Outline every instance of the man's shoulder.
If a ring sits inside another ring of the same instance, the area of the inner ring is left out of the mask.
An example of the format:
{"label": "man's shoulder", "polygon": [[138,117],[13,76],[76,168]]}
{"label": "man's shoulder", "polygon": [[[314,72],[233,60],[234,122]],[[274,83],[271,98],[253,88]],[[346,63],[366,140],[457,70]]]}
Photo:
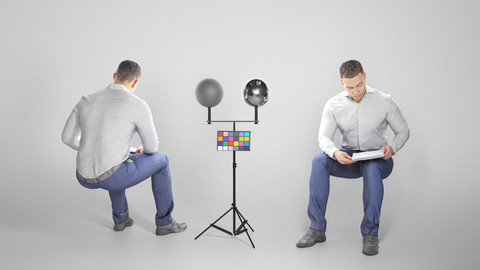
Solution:
{"label": "man's shoulder", "polygon": [[86,100],[97,97],[98,96],[104,95],[108,90],[109,86],[107,86],[107,87],[90,92],[89,93],[82,96],[82,99],[86,99]]}
{"label": "man's shoulder", "polygon": [[112,89],[112,88],[108,86],[103,88],[82,96],[80,100],[77,104],[76,108],[85,106],[89,106],[89,104],[96,106],[92,104],[97,104],[97,102],[101,102],[103,105],[106,100],[112,100],[107,104],[114,104],[118,105],[123,104],[120,106],[138,107],[136,108],[144,107],[148,107],[148,105],[144,100],[137,96],[126,91],[116,89]]}
{"label": "man's shoulder", "polygon": [[126,89],[122,89],[118,87],[114,87],[112,83],[106,87],[95,91],[85,95],[81,98],[87,98],[85,99],[101,97],[110,98],[108,97],[115,98],[123,98],[128,99],[134,101],[138,103],[145,103],[145,101],[137,96],[133,94],[128,92]]}
{"label": "man's shoulder", "polygon": [[390,94],[383,92],[375,88],[371,87],[367,85],[367,92],[371,94],[372,94],[372,96],[382,99],[390,99],[392,98]]}
{"label": "man's shoulder", "polygon": [[338,104],[340,102],[344,102],[347,95],[346,95],[345,91],[341,91],[343,92],[340,92],[328,99],[326,103],[327,106],[334,104]]}
{"label": "man's shoulder", "polygon": [[382,106],[386,109],[388,110],[397,107],[398,105],[394,100],[391,94],[383,92],[377,89],[369,87],[368,92],[369,90],[369,95],[368,100],[369,104],[374,104],[377,106]]}

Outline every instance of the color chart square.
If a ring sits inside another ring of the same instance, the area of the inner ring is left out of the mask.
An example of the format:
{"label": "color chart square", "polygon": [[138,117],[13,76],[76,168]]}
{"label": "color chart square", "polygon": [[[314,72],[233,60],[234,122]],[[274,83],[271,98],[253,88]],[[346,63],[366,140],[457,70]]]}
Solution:
{"label": "color chart square", "polygon": [[217,131],[217,151],[250,151],[250,147],[251,133],[250,131]]}

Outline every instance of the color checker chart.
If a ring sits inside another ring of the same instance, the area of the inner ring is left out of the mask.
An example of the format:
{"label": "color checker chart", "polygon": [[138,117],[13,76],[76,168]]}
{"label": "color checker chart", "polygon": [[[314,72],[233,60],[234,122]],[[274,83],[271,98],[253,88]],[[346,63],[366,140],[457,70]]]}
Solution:
{"label": "color checker chart", "polygon": [[217,131],[217,151],[250,151],[251,135],[251,131]]}

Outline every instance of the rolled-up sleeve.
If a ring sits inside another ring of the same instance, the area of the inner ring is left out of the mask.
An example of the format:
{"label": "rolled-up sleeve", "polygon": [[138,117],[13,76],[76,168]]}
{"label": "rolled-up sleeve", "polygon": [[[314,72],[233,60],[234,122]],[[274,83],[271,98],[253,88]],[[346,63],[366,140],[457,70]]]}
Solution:
{"label": "rolled-up sleeve", "polygon": [[410,131],[407,124],[406,120],[403,116],[397,103],[392,99],[390,101],[388,114],[387,115],[387,120],[390,127],[395,135],[392,141],[391,145],[395,153],[402,148],[409,138],[410,134]]}
{"label": "rolled-up sleeve", "polygon": [[151,154],[157,151],[158,147],[158,139],[156,131],[154,125],[152,114],[150,109],[144,101],[140,106],[136,124],[136,129],[141,139],[143,147],[143,152],[147,154]]}
{"label": "rolled-up sleeve", "polygon": [[78,118],[77,112],[75,107],[72,111],[70,115],[67,120],[62,133],[62,142],[78,152],[81,135],[81,131]]}
{"label": "rolled-up sleeve", "polygon": [[319,129],[318,139],[319,143],[319,147],[328,155],[333,158],[333,154],[339,149],[335,145],[334,141],[333,141],[335,133],[337,129],[337,126],[330,103],[328,101],[324,108]]}

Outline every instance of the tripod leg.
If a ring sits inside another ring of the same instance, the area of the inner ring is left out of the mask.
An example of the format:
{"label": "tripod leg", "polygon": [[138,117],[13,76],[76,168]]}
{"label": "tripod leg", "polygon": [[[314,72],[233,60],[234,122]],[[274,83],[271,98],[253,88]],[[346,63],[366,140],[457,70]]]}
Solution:
{"label": "tripod leg", "polygon": [[[233,207],[231,208],[221,216],[214,222],[203,231],[196,237],[195,237],[194,241],[195,240],[198,238],[209,229],[212,227],[216,228],[220,230],[221,229],[217,226],[214,225],[227,214],[233,209]],[[221,230],[225,232],[227,230]]]}
{"label": "tripod leg", "polygon": [[253,229],[248,222],[243,216],[237,208],[236,211],[241,221],[242,219],[246,221],[246,223],[248,226],[252,231],[253,233],[254,231]]}
{"label": "tripod leg", "polygon": [[211,228],[212,227],[225,233],[230,235],[234,235],[233,234],[225,229],[220,227],[213,224],[211,224]]}
{"label": "tripod leg", "polygon": [[251,243],[253,248],[255,248],[255,246],[248,232],[248,230],[245,231]]}
{"label": "tripod leg", "polygon": [[237,235],[239,235],[247,230],[247,227],[246,229],[245,224],[247,224],[247,220],[244,219],[238,212],[238,210],[234,209],[235,213],[238,217],[240,221],[240,223],[239,227],[234,230],[234,234]]}
{"label": "tripod leg", "polygon": [[[239,217],[241,224],[238,229],[233,233],[236,235],[238,235],[244,232],[246,233],[253,248],[255,248],[255,246],[248,232],[248,229],[244,227],[246,223],[251,230],[250,224],[249,226],[248,222],[241,214],[236,207],[234,210],[238,217]],[[252,230],[253,232],[253,229]]]}

